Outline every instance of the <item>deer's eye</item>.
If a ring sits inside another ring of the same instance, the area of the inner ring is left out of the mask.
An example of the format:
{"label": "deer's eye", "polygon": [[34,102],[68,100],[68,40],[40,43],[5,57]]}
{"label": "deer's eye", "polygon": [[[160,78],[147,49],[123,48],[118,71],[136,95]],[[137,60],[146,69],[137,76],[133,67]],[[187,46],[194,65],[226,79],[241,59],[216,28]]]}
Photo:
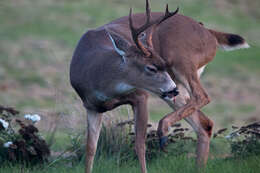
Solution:
{"label": "deer's eye", "polygon": [[146,67],[145,65],[145,70],[149,73],[156,74],[158,70],[155,66],[151,65],[147,65]]}

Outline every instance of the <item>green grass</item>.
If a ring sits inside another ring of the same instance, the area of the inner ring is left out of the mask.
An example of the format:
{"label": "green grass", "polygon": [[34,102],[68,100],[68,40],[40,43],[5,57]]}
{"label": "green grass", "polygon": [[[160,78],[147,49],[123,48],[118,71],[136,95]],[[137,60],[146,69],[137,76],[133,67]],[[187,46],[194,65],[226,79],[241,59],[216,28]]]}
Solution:
{"label": "green grass", "polygon": [[260,60],[258,55],[260,55],[260,48],[253,45],[250,49],[246,49],[229,52],[218,51],[216,56],[214,60],[209,65],[207,69],[207,72],[219,75],[219,77],[224,76],[228,74],[231,77],[241,78],[241,76],[244,77],[250,73],[252,75],[259,75],[260,73],[259,66]]}
{"label": "green grass", "polygon": [[[257,173],[260,169],[260,157],[250,157],[245,160],[223,159],[210,159],[206,168],[205,172],[216,173],[235,173],[233,172],[240,173]],[[180,172],[185,173],[196,173],[195,161],[194,159],[190,159],[185,156],[181,156],[175,157],[168,156],[168,157],[158,159],[148,163],[148,173],[156,173],[160,172],[167,173],[176,173]],[[1,167],[0,171],[4,173],[20,173],[21,169],[25,173],[58,173],[56,172],[63,173],[80,173],[84,172],[84,164],[81,163],[73,166],[61,164],[57,164],[51,167],[47,168],[43,167],[27,168],[23,168],[19,165],[13,166],[9,166]],[[101,158],[95,161],[94,167],[93,169],[93,173],[102,173],[106,172],[121,173],[138,173],[140,172],[139,168],[139,164],[135,161],[130,161],[124,164],[118,165],[113,159]]]}

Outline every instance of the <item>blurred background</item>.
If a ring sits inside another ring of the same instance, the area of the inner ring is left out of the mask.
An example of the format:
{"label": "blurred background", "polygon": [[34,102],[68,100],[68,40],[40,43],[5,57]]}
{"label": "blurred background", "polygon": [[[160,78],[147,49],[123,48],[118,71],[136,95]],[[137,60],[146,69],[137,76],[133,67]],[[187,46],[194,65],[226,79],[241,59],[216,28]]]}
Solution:
{"label": "blurred background", "polygon": [[[37,113],[41,115],[43,120],[37,125],[43,130],[49,130],[57,127],[66,131],[84,129],[86,116],[81,102],[79,98],[71,87],[69,81],[69,65],[75,47],[82,34],[91,28],[97,27],[107,23],[114,19],[127,15],[130,7],[134,7],[134,12],[144,12],[145,0],[11,0],[0,0],[0,105],[11,106],[25,113]],[[241,125],[255,121],[260,120],[260,32],[260,0],[255,0],[151,0],[152,11],[164,11],[167,2],[171,10],[175,10],[179,5],[181,14],[189,16],[198,21],[203,22],[205,27],[220,31],[241,34],[247,41],[252,48],[228,52],[218,51],[216,58],[207,67],[202,77],[202,82],[213,101],[202,110],[215,122],[215,129],[237,125]],[[149,101],[150,121],[156,123],[163,116],[171,111],[169,107],[156,97],[151,97]],[[128,106],[123,106],[111,112],[107,112],[105,118],[109,119],[114,116],[124,119],[133,118]]]}

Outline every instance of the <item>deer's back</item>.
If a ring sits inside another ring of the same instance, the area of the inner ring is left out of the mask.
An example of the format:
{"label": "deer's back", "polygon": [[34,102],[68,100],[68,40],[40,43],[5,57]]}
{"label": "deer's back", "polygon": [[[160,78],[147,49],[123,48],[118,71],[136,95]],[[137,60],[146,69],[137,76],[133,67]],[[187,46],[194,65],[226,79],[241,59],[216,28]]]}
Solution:
{"label": "deer's back", "polygon": [[[217,43],[216,38],[200,23],[196,21],[189,17],[178,14],[168,19],[161,24],[159,26],[153,35],[153,42],[155,49],[165,59],[170,66],[178,62],[176,62],[177,57],[185,57],[193,59],[197,59],[198,66],[205,63],[205,61],[210,61],[214,56],[216,51]],[[128,18],[127,16],[120,18],[113,21],[104,26],[100,27],[100,29],[104,29],[106,27],[112,28],[121,34],[125,37],[130,38],[130,34]],[[142,12],[133,16],[134,21],[134,25],[137,27],[142,25],[145,21],[145,16]],[[152,20],[157,18],[164,13],[157,12],[152,14]]]}

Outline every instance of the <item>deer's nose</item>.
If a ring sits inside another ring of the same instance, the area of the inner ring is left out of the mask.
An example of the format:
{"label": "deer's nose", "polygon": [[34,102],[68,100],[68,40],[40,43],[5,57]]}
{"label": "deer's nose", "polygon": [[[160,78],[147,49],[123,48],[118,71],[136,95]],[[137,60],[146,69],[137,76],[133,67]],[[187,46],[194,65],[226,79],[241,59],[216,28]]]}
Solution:
{"label": "deer's nose", "polygon": [[163,93],[162,97],[164,98],[169,97],[167,98],[172,98],[178,95],[179,93],[179,91],[177,87],[176,86],[173,90],[166,92]]}

